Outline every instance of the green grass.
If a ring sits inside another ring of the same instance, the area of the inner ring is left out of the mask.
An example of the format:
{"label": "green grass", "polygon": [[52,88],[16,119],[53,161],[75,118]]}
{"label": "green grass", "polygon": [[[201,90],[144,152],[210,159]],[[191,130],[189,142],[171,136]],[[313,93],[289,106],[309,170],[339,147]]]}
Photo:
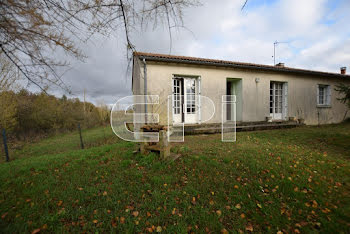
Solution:
{"label": "green grass", "polygon": [[[56,154],[58,153],[81,149],[80,140],[78,131],[73,132],[50,137],[44,140],[35,143],[15,142],[9,142],[9,147],[10,159],[13,160],[20,158],[40,156],[46,154]],[[116,138],[114,134],[111,130],[110,126],[106,127],[102,127],[86,130],[82,130],[84,146],[85,148],[89,148],[100,145],[105,144],[110,144],[118,142],[119,139]],[[4,162],[5,157],[1,157],[0,162]]]}
{"label": "green grass", "polygon": [[303,127],[294,129],[238,133],[236,143],[225,143],[220,141],[220,135],[187,136],[184,144],[176,144],[172,151],[182,156],[174,162],[161,162],[156,154],[143,155],[133,153],[137,144],[118,140],[107,127],[88,130],[83,132],[87,147],[84,151],[79,149],[79,135],[69,134],[53,137],[12,152],[15,159],[9,163],[0,163],[0,232],[30,232],[39,228],[44,232],[144,232],[160,230],[170,233],[203,232],[219,232],[225,229],[231,232],[253,230],[259,232],[337,232],[349,233],[350,226],[350,123],[338,125],[331,125],[319,127]]}

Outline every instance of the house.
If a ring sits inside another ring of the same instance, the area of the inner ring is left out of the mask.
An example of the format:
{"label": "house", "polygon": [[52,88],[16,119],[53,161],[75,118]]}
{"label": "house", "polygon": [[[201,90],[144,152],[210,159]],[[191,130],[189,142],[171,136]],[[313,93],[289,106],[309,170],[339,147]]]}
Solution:
{"label": "house", "polygon": [[[205,117],[198,99],[192,97],[196,95],[201,95],[210,98],[213,102],[216,110],[211,119],[205,123],[221,123],[222,120],[229,121],[233,119],[232,108],[227,105],[225,116],[223,114],[222,95],[236,95],[236,122],[280,121],[293,119],[299,119],[310,125],[336,123],[343,121],[345,117],[350,117],[350,111],[347,113],[347,106],[336,99],[341,96],[335,89],[336,85],[340,83],[350,84],[350,76],[346,74],[346,68],[342,68],[341,73],[333,73],[286,67],[281,63],[275,66],[200,58],[135,52],[133,61],[132,84],[133,95],[160,95],[159,107],[150,106],[146,104],[135,106],[136,113],[145,113],[158,112],[160,124],[167,124],[169,114],[169,121],[174,124],[180,123],[189,124],[202,124]],[[173,97],[170,105],[171,111],[168,111],[167,102],[169,95]]]}

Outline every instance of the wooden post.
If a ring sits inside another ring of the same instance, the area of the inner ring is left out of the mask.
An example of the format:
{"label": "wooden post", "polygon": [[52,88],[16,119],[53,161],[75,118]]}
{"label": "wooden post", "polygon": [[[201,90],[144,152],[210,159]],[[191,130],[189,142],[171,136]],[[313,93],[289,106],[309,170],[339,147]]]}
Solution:
{"label": "wooden post", "polygon": [[140,142],[140,153],[144,155],[148,154],[148,152],[147,148],[148,142]]}
{"label": "wooden post", "polygon": [[80,123],[78,123],[78,128],[80,137],[81,149],[84,149],[84,146],[82,136],[81,130]]}
{"label": "wooden post", "polygon": [[5,129],[3,129],[2,134],[3,138],[4,150],[5,150],[6,162],[9,162],[9,155],[8,148],[7,144],[6,133]]}
{"label": "wooden post", "polygon": [[170,156],[170,148],[167,136],[167,131],[165,130],[160,130],[159,135],[159,145],[160,157],[163,159],[165,159]]}
{"label": "wooden post", "polygon": [[[148,152],[146,148],[147,148],[148,142],[141,142],[139,143],[140,145],[140,153],[144,155],[148,154]],[[145,129],[141,128],[141,131],[144,132],[144,130]]]}
{"label": "wooden post", "polygon": [[84,118],[86,114],[86,107],[85,94],[85,89],[84,87],[83,96],[84,101],[83,105],[84,113]]}

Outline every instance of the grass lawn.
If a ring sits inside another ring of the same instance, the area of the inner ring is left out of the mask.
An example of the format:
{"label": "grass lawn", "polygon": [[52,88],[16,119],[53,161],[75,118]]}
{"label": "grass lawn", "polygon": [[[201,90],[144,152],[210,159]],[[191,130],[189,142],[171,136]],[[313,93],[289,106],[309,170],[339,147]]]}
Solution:
{"label": "grass lawn", "polygon": [[137,144],[119,140],[108,127],[83,131],[86,144],[86,150],[79,150],[79,136],[75,134],[67,134],[51,138],[11,151],[10,157],[15,159],[9,163],[0,162],[0,232],[8,233],[29,232],[128,232],[155,232],[159,231],[171,233],[204,232],[279,232],[350,232],[350,123],[317,127],[302,127],[294,129],[238,133],[236,143],[225,143],[220,141],[221,135],[202,135],[185,137],[185,143],[176,145],[172,151],[183,156],[173,162],[161,162],[154,153],[146,156],[133,153]]}

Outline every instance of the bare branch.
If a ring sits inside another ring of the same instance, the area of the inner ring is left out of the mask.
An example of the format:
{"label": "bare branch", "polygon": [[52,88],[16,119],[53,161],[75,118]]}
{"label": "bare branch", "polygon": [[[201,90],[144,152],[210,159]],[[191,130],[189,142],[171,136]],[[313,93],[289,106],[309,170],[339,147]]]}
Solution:
{"label": "bare branch", "polygon": [[85,58],[78,45],[91,39],[96,33],[108,36],[122,28],[125,34],[129,59],[129,52],[137,51],[132,42],[131,34],[137,27],[152,24],[155,28],[158,22],[166,23],[169,30],[170,44],[170,54],[172,46],[172,27],[182,27],[182,8],[197,4],[192,0],[145,0],[141,1],[133,0],[72,0],[68,1],[62,0],[38,0],[24,1],[2,0],[0,4],[0,39],[1,49],[9,59],[23,74],[26,79],[37,86],[42,90],[47,86],[55,85],[67,90],[69,89],[62,80],[63,68],[69,69],[69,64],[64,56],[57,57],[55,52],[61,52],[80,61]]}
{"label": "bare branch", "polygon": [[2,46],[0,43],[0,47],[2,51],[7,57],[17,68],[27,79],[38,87],[45,93],[47,94],[45,90],[38,84],[29,77],[27,72],[23,71],[22,69],[12,58]]}
{"label": "bare branch", "polygon": [[241,9],[242,11],[244,9],[248,1],[249,0],[245,0],[245,1]]}

